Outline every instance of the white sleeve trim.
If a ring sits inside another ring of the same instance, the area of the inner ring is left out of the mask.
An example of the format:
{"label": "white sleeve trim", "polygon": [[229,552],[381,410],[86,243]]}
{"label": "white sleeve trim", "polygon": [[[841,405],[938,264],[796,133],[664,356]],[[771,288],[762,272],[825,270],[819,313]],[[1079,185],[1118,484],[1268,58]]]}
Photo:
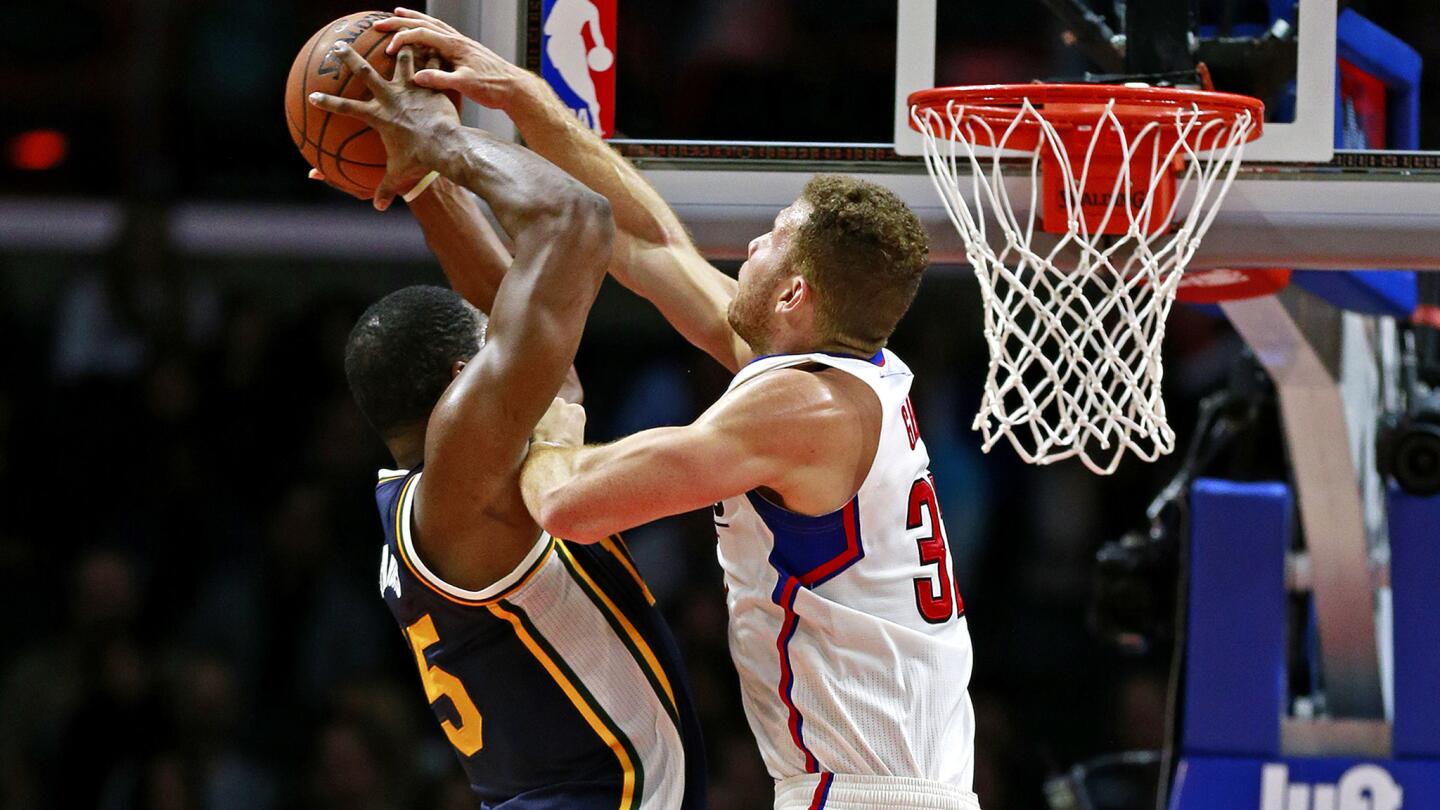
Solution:
{"label": "white sleeve trim", "polygon": [[507,574],[495,582],[479,590],[467,590],[450,584],[433,573],[426,565],[414,546],[411,529],[411,524],[414,500],[419,483],[424,473],[417,473],[399,505],[399,540],[403,545],[405,553],[421,577],[441,591],[458,599],[473,601],[487,600],[502,594],[513,586],[530,570],[549,547],[551,536],[542,530],[527,555]]}

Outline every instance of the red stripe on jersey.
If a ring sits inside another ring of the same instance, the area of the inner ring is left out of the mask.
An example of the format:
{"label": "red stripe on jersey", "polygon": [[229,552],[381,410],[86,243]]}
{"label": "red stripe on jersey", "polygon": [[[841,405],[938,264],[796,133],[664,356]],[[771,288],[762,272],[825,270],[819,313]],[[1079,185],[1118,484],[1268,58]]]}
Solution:
{"label": "red stripe on jersey", "polygon": [[794,634],[798,623],[798,616],[794,610],[794,602],[800,586],[799,580],[788,576],[781,591],[779,602],[786,615],[777,638],[777,651],[779,656],[780,676],[778,687],[779,696],[787,709],[789,717],[788,724],[792,740],[805,757],[806,772],[819,771],[818,762],[803,742],[803,719],[791,696],[794,678],[789,658],[788,645]]}
{"label": "red stripe on jersey", "polygon": [[833,779],[833,774],[827,772],[820,775],[820,779],[808,810],[821,810],[825,806]]}

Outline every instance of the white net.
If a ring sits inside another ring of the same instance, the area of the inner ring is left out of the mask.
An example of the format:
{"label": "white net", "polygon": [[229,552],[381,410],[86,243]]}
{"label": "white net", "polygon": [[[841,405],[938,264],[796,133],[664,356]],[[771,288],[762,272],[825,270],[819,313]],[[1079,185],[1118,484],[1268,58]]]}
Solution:
{"label": "white net", "polygon": [[[1123,121],[1113,99],[1092,105],[1094,122],[1069,129],[1069,148],[1085,145],[1084,156],[1071,156],[1059,129],[1028,99],[1019,104],[1009,125],[997,125],[992,106],[980,113],[951,101],[944,110],[912,108],[912,120],[924,137],[926,162],[945,208],[963,240],[968,260],[978,276],[984,307],[984,335],[991,353],[983,399],[973,427],[982,432],[986,452],[1004,436],[1029,463],[1046,464],[1077,456],[1097,474],[1113,473],[1127,450],[1148,461],[1173,450],[1174,439],[1161,394],[1163,329],[1180,277],[1214,219],[1256,122],[1247,112],[1230,119],[1205,113],[1193,105],[1178,106],[1141,123]],[[1064,202],[1065,228],[1042,248],[1034,241],[1041,218],[1041,164],[1063,173],[1058,186]],[[1023,188],[1025,170],[1011,171],[1012,185],[1008,185],[1001,151],[1027,140],[1029,187],[1017,194],[1029,206],[1017,213],[1010,191]],[[1173,196],[1155,193],[1171,171],[1177,173]],[[1106,170],[1095,156],[1109,153],[1121,157]],[[1112,184],[1102,179],[1117,168]]]}

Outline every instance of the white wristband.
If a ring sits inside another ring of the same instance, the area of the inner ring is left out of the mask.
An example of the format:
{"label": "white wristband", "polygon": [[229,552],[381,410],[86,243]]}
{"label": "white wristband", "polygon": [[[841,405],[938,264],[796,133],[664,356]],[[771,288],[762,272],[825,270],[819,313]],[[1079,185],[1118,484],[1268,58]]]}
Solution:
{"label": "white wristband", "polygon": [[426,191],[429,187],[439,176],[438,171],[432,170],[413,187],[409,191],[402,195],[402,199],[408,203],[413,201]]}

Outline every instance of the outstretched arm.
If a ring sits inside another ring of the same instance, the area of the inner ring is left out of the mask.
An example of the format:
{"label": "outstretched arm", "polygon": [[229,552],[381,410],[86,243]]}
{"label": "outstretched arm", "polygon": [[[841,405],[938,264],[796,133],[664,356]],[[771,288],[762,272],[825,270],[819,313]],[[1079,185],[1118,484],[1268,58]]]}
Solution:
{"label": "outstretched arm", "polygon": [[691,425],[646,430],[607,445],[578,446],[584,409],[557,402],[538,427],[521,476],[522,495],[532,515],[552,534],[581,542],[593,542],[618,531],[759,489],[788,509],[806,514],[823,514],[840,508],[853,494],[873,458],[874,446],[856,412],[807,371],[783,370],[743,387],[720,401]]}
{"label": "outstretched arm", "polygon": [[[460,126],[452,105],[441,94],[419,88],[413,83],[413,60],[409,48],[400,52],[393,81],[384,82],[367,62],[341,43],[341,60],[368,85],[376,97],[368,103],[320,95],[312,102],[329,111],[355,116],[377,128],[388,151],[399,149],[415,154],[418,165],[408,175],[434,170],[483,197],[514,242],[515,258],[496,292],[485,346],[459,373],[432,412],[426,435],[426,477],[417,494],[415,521],[422,547],[431,545],[425,538],[445,538],[444,544],[421,550],[443,564],[454,559],[455,548],[472,546],[513,494],[514,480],[534,426],[555,396],[573,359],[585,321],[608,263],[614,228],[606,201],[527,149]],[[390,188],[408,187],[398,182],[387,182]]]}
{"label": "outstretched arm", "polygon": [[695,248],[679,219],[635,168],[571,115],[542,79],[507,62],[442,21],[414,11],[397,9],[398,16],[377,23],[377,30],[399,31],[389,47],[396,49],[409,44],[435,49],[455,66],[454,71],[426,70],[417,75],[418,84],[459,91],[481,104],[504,110],[514,121],[530,147],[609,200],[616,220],[617,236],[610,272],[624,285],[651,301],[684,337],[733,371],[750,359],[750,349],[729,327],[726,311],[737,290],[737,282],[708,263]]}

